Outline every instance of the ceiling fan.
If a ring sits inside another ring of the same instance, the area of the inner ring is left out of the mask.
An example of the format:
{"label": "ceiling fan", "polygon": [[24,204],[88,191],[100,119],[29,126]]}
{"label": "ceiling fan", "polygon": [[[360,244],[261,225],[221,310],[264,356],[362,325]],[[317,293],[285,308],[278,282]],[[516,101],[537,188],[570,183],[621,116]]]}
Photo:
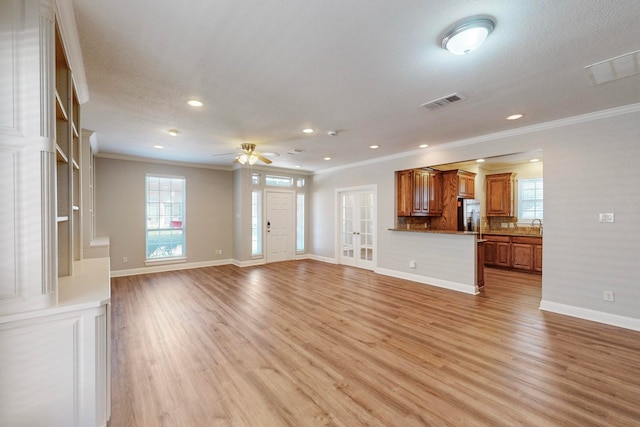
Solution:
{"label": "ceiling fan", "polygon": [[249,165],[253,165],[259,160],[266,164],[270,164],[273,162],[271,160],[263,156],[255,150],[256,145],[251,143],[242,143],[241,146],[242,153],[235,158],[234,163],[239,163],[243,165],[249,162]]}
{"label": "ceiling fan", "polygon": [[[242,165],[246,164],[253,165],[259,160],[266,164],[271,164],[272,161],[264,156],[260,153],[256,151],[256,145],[252,143],[241,143],[241,153],[237,153],[233,163],[238,163]],[[218,154],[213,156],[219,156],[226,155],[234,153],[227,153],[225,154]]]}

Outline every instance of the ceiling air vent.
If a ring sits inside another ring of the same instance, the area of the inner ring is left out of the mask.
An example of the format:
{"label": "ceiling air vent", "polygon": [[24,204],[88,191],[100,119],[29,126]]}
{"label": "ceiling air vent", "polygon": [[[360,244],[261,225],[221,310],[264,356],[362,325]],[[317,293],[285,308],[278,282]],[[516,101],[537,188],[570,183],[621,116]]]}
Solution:
{"label": "ceiling air vent", "polygon": [[420,105],[420,106],[432,111],[452,104],[466,99],[464,96],[458,93],[455,93]]}
{"label": "ceiling air vent", "polygon": [[293,149],[289,151],[288,150],[287,154],[292,155],[294,155],[299,154],[304,152],[304,150],[297,149]]}
{"label": "ceiling air vent", "polygon": [[635,75],[640,74],[640,51],[636,51],[584,67],[590,78],[593,85],[597,85]]}

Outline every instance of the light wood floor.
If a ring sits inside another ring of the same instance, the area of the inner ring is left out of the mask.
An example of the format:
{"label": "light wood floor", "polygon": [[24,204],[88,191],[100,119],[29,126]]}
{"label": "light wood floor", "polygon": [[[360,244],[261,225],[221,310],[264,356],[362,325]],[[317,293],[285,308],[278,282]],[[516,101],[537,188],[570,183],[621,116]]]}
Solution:
{"label": "light wood floor", "polygon": [[113,279],[112,417],[110,427],[133,426],[504,426],[640,426],[640,333],[540,311],[540,276],[486,269],[487,289],[478,297],[382,276],[367,271],[312,261],[297,261],[245,268],[223,266]]}

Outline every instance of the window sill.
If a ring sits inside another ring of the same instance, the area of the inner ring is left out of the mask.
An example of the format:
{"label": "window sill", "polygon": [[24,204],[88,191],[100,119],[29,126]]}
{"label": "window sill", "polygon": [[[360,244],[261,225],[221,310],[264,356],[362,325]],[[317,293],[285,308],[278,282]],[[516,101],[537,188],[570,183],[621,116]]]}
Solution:
{"label": "window sill", "polygon": [[171,264],[186,263],[188,258],[184,257],[166,257],[168,258],[150,259],[146,259],[145,262],[145,266],[166,265]]}

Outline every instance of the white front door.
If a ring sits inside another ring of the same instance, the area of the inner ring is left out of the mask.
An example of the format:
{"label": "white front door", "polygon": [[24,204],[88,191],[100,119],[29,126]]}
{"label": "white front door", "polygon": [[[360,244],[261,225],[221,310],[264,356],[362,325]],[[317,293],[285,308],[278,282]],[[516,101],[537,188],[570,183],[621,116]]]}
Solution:
{"label": "white front door", "polygon": [[266,216],[265,220],[266,238],[266,263],[293,260],[295,255],[295,227],[294,196],[293,192],[287,191],[266,191]]}
{"label": "white front door", "polygon": [[373,270],[375,266],[375,249],[374,192],[370,190],[364,191],[351,191],[339,193],[340,215],[340,242],[339,263],[366,269]]}

